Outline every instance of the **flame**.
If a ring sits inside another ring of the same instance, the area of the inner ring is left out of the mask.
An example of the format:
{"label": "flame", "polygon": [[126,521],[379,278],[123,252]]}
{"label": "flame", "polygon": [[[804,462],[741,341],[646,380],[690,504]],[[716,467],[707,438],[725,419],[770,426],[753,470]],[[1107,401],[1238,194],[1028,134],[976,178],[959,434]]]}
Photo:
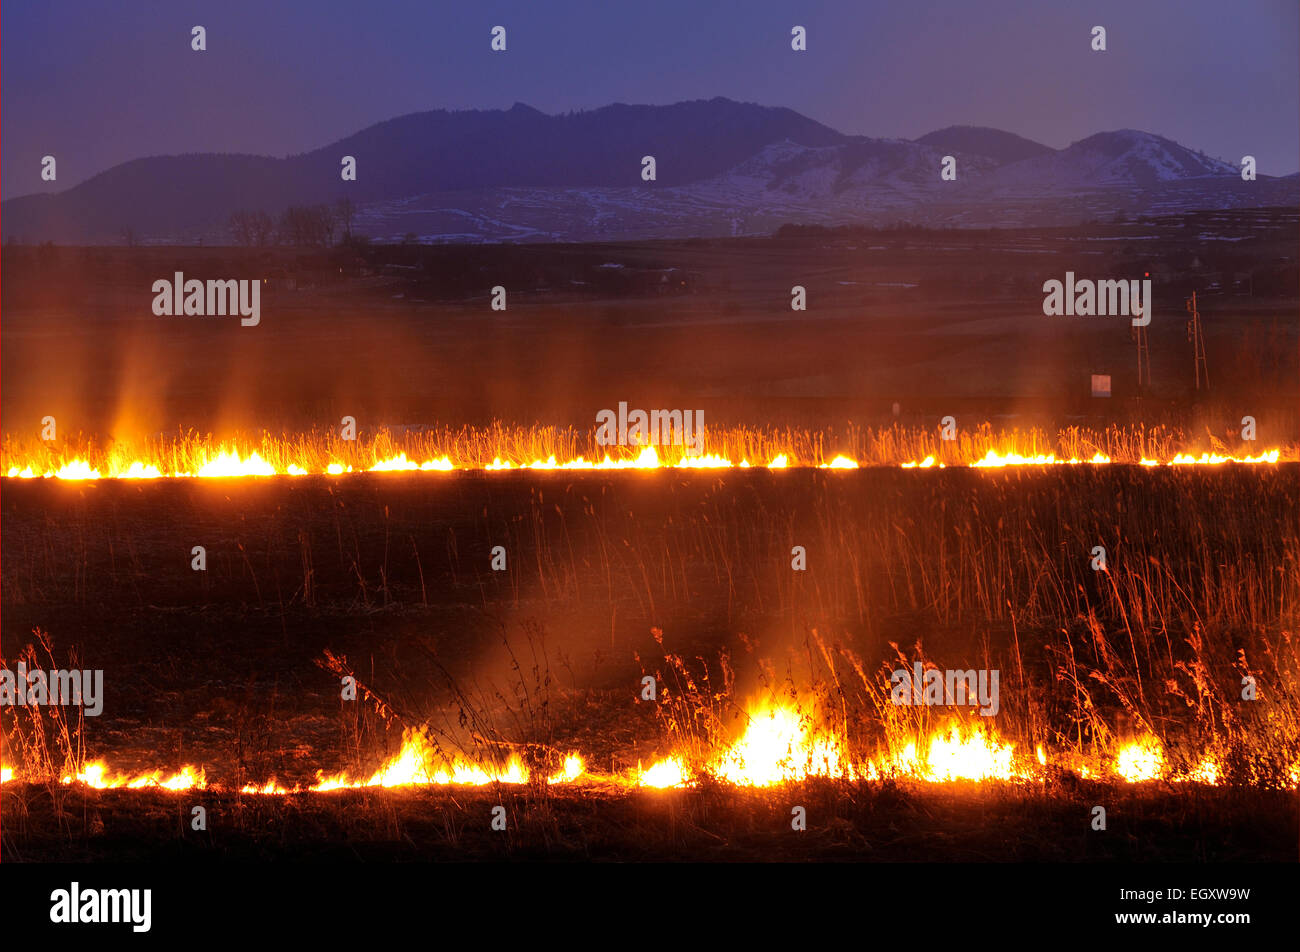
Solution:
{"label": "flame", "polygon": [[[715,429],[700,454],[680,445],[612,449],[601,458],[582,454],[583,434],[546,427],[509,429],[496,425],[483,429],[467,427],[430,436],[417,434],[405,438],[407,445],[394,449],[387,434],[367,450],[356,446],[341,451],[331,435],[263,436],[238,448],[193,434],[134,447],[115,442],[108,451],[91,448],[61,455],[44,442],[4,439],[5,478],[78,480],[272,476],[341,475],[364,472],[540,471],[689,470],[755,468],[766,457],[768,469],[807,468],[851,470],[869,466],[899,466],[907,470],[966,466],[976,469],[1110,464],[1114,457],[1099,451],[1082,460],[1070,449],[1040,454],[1035,447],[1054,443],[1050,433],[994,433],[986,428],[941,453],[931,434],[892,430],[850,436],[849,443],[858,449],[826,451],[816,430],[797,433],[747,428]],[[1080,433],[1074,428],[1055,437],[1058,449],[1103,441],[1120,446],[1119,460],[1144,466],[1204,466],[1228,464],[1274,464],[1297,456],[1295,448],[1234,457],[1219,451],[1163,450],[1166,463],[1135,450],[1149,438],[1144,433]],[[1168,446],[1169,438],[1158,434],[1161,445]],[[934,447],[931,453],[914,447]]]}
{"label": "flame", "polygon": [[416,470],[420,469],[419,464],[410,461],[407,457],[404,451],[393,458],[375,463],[368,471],[373,472]]}
{"label": "flame", "polygon": [[728,468],[734,465],[731,461],[721,456],[708,454],[697,457],[686,456],[675,465],[680,468]]}
{"label": "flame", "polygon": [[[873,782],[888,778],[928,783],[1046,780],[1050,755],[1042,743],[1035,746],[1033,758],[1017,759],[1015,744],[1001,740],[992,725],[972,725],[950,720],[928,735],[912,737],[883,756],[857,764],[850,761],[837,737],[813,724],[795,704],[752,707],[742,736],[713,757],[693,766],[688,757],[676,753],[618,778],[589,776],[581,754],[568,753],[559,769],[545,778],[548,785],[571,784],[587,776],[589,783],[629,783],[640,788],[694,788],[698,776],[709,776],[734,786],[762,788],[819,777]],[[365,780],[350,778],[345,772],[328,777],[319,771],[313,785],[286,787],[273,777],[263,783],[247,783],[239,789],[242,794],[272,796],[380,788],[386,789],[428,786],[485,786],[496,783],[522,785],[531,781],[528,769],[514,756],[503,766],[483,765],[448,757],[429,742],[422,731],[406,731],[400,751]],[[226,788],[210,786],[203,768],[187,765],[171,773],[160,769],[134,774],[113,772],[101,759],[60,780],[65,785],[78,784],[98,790],[201,790]],[[1166,776],[1165,754],[1159,741],[1148,735],[1122,745],[1105,774],[1132,784],[1156,780]],[[1215,786],[1223,783],[1223,767],[1208,753],[1189,771],[1169,778],[1176,782]],[[1100,776],[1078,752],[1064,751],[1057,758],[1085,780]],[[0,765],[0,784],[17,780],[12,767]],[[1299,761],[1290,771],[1290,787],[1300,787]]]}
{"label": "flame", "polygon": [[547,779],[548,784],[570,783],[578,779],[585,771],[585,764],[582,757],[576,754],[570,754],[565,759],[562,769]]}
{"label": "flame", "polygon": [[240,792],[244,794],[271,795],[285,795],[298,791],[285,788],[280,785],[273,778],[260,787],[250,783],[241,788]]}
{"label": "flame", "polygon": [[168,777],[160,770],[134,776],[111,773],[104,761],[96,761],[86,765],[79,774],[62,776],[61,783],[66,784],[79,783],[97,789],[129,789],[158,788],[176,791],[194,789],[207,789],[204,770],[187,765]]}
{"label": "flame", "polygon": [[[352,780],[345,773],[326,777],[319,773],[317,783],[308,789],[313,792],[378,787],[382,788],[435,785],[464,785],[481,786],[493,783],[524,784],[530,782],[529,770],[513,756],[503,768],[489,768],[459,760],[449,760],[429,742],[425,734],[417,730],[406,730],[400,752],[384,764],[366,781]],[[569,783],[579,778],[585,771],[584,761],[578,754],[571,754],[566,757],[562,769],[546,781],[551,784]]]}
{"label": "flame", "polygon": [[802,780],[810,776],[844,776],[844,761],[838,741],[825,733],[810,731],[805,717],[794,707],[783,706],[756,710],[749,714],[749,722],[744,735],[711,766],[710,771],[720,779],[733,784],[764,787],[791,780]]}
{"label": "flame", "polygon": [[[409,459],[404,451],[389,459],[377,462],[369,468],[368,472],[407,471],[452,471],[456,468],[448,456],[417,463]],[[333,464],[329,471],[337,474],[345,471],[341,464]],[[510,468],[506,465],[496,468]],[[346,471],[351,472],[350,466]]]}
{"label": "flame", "polygon": [[[902,464],[901,465],[903,469],[921,468],[923,469],[930,468],[936,465],[936,461],[934,456],[930,455],[919,463],[914,461]],[[940,463],[939,465],[942,469],[945,465]]]}
{"label": "flame", "polygon": [[974,780],[997,779],[1002,780],[1023,779],[1024,775],[1013,767],[1014,745],[1001,743],[992,734],[991,730],[971,730],[965,733],[954,724],[945,735],[932,737],[926,764],[926,778],[938,782],[957,780]]}
{"label": "flame", "polygon": [[1079,465],[1085,462],[1090,465],[1104,465],[1112,462],[1111,458],[1097,451],[1087,462],[1074,457],[1067,460],[1057,459],[1054,454],[1023,456],[1013,452],[1000,454],[990,449],[983,458],[971,464],[972,468],[997,468],[1009,466],[1034,466]]}
{"label": "flame", "polygon": [[1221,778],[1221,770],[1219,764],[1211,756],[1206,755],[1187,777],[1177,779],[1210,785],[1217,785]]}
{"label": "flame", "polygon": [[1038,455],[1030,457],[1022,456],[1015,453],[999,454],[990,449],[985,457],[973,463],[971,467],[980,468],[1031,465],[1038,466],[1051,465],[1057,462],[1054,455]]}
{"label": "flame", "polygon": [[[991,727],[971,728],[952,721],[927,740],[911,739],[894,754],[856,766],[850,762],[837,737],[809,726],[808,718],[792,705],[752,709],[744,735],[701,769],[720,780],[738,786],[763,787],[815,777],[835,777],[853,780],[876,780],[889,776],[936,783],[964,780],[1027,780],[1032,775],[1015,762],[1015,746],[1000,740]],[[637,786],[661,788],[692,786],[692,773],[682,756],[674,756],[656,762],[647,771],[638,766],[632,778]],[[1046,756],[1040,744],[1038,751],[1039,764],[1046,764]]]}
{"label": "flame", "polygon": [[1155,738],[1148,735],[1127,744],[1116,755],[1115,772],[1126,781],[1131,783],[1142,782],[1159,779],[1164,770],[1164,754],[1162,746]]}
{"label": "flame", "polygon": [[56,478],[68,480],[96,480],[100,478],[99,470],[93,468],[86,462],[75,459],[66,464],[53,474]]}
{"label": "flame", "polygon": [[252,452],[247,459],[241,459],[236,451],[222,451],[218,456],[200,468],[196,475],[203,478],[256,476],[276,476],[276,470],[256,452]]}
{"label": "flame", "polygon": [[642,772],[639,763],[635,783],[639,786],[659,788],[676,788],[689,786],[689,775],[681,758],[677,757],[671,757],[655,763],[652,767]]}
{"label": "flame", "polygon": [[828,469],[858,469],[859,466],[857,462],[842,455],[837,455],[832,459],[830,463],[821,464],[819,468]]}
{"label": "flame", "polygon": [[1199,458],[1183,454],[1178,454],[1171,460],[1169,465],[1219,465],[1230,462],[1245,463],[1277,463],[1280,454],[1278,450],[1273,450],[1254,457],[1249,456],[1238,458],[1212,453],[1203,453]]}
{"label": "flame", "polygon": [[127,469],[116,474],[116,478],[127,479],[153,479],[162,478],[163,474],[159,468],[151,464],[147,465],[137,460],[131,462]]}
{"label": "flame", "polygon": [[[888,775],[938,783],[962,780],[1027,780],[1031,776],[1014,763],[1014,744],[1001,742],[991,727],[966,727],[951,721],[930,737],[928,747],[923,740],[911,740],[897,753],[869,766],[866,772],[869,777]],[[1040,744],[1038,751],[1039,762],[1045,765],[1045,754]],[[919,751],[923,749],[927,751],[923,758]]]}

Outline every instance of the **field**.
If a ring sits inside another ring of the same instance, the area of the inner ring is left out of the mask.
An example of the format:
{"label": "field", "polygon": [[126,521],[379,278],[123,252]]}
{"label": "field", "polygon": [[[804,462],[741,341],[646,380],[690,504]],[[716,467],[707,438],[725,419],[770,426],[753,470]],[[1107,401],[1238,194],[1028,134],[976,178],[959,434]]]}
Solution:
{"label": "field", "polygon": [[[344,478],[8,483],[3,504],[5,628],[54,632],[53,655],[78,645],[77,666],[109,671],[104,715],[85,719],[70,753],[90,752],[123,776],[201,765],[209,791],[177,794],[6,784],[6,847],[21,856],[104,855],[114,835],[131,837],[134,853],[195,847],[223,852],[327,849],[339,829],[381,851],[443,856],[494,796],[512,804],[510,851],[605,857],[696,855],[702,837],[709,855],[784,858],[850,850],[856,836],[878,844],[858,858],[911,859],[878,829],[917,814],[949,816],[937,841],[918,832],[920,855],[936,859],[943,843],[965,843],[951,858],[1224,857],[1285,858],[1294,852],[1293,765],[1300,758],[1295,617],[1299,581],[1296,466],[1228,466],[1198,470],[1112,466],[1044,471],[899,470],[577,474],[369,474]],[[910,773],[861,781],[812,779],[781,791],[776,803],[822,803],[817,835],[785,852],[762,835],[773,802],[704,778],[694,791],[638,789],[636,768],[684,751],[706,765],[741,733],[757,701],[793,704],[863,757],[938,732],[953,708],[899,708],[887,704],[888,670],[918,659],[944,667],[1000,669],[1003,683],[995,734],[1022,758],[1041,745],[1048,761],[1026,781],[995,777],[941,784]],[[398,752],[403,730],[422,725],[447,757],[491,764],[519,755],[541,777],[570,751],[582,755],[588,773],[575,784],[421,792],[238,794],[247,785],[299,789],[342,771],[364,780]],[[1123,744],[1154,736],[1164,754],[1158,780],[1131,785],[1113,774]],[[1062,835],[1087,832],[1087,810],[1099,802],[1122,814],[1128,834],[1060,853]],[[166,797],[213,804],[227,820],[196,847]],[[367,692],[358,703],[340,702],[339,671],[353,672]],[[1193,840],[1163,824],[1171,809],[1208,830]],[[1218,767],[1214,784],[1179,782],[1208,755]],[[657,704],[638,700],[647,672],[663,687]],[[1239,680],[1258,678],[1260,701],[1242,702]],[[490,571],[492,545],[507,549],[508,571]],[[206,545],[207,571],[191,570],[191,545]],[[1093,545],[1107,547],[1108,572],[1089,567]],[[808,569],[792,571],[790,547],[806,547]],[[487,857],[503,847],[476,844],[465,855]]]}
{"label": "field", "polygon": [[[498,248],[353,247],[317,254],[272,250],[19,248],[4,255],[3,445],[0,490],[3,664],[105,671],[102,715],[23,706],[3,709],[3,855],[16,859],[280,858],[1218,861],[1295,859],[1300,772],[1300,485],[1294,212],[1210,214],[1052,232],[799,232],[770,239]],[[704,409],[707,451],[734,463],[712,469],[520,471],[533,461],[599,458],[590,433],[594,413],[618,405]],[[1149,386],[1138,388],[1128,322],[1065,323],[1042,316],[1042,282],[1095,260],[1097,276],[1149,268],[1156,283]],[[149,284],[180,269],[191,275],[266,276],[262,324],[152,317]],[[996,714],[967,703],[897,704],[894,671],[998,672]],[[228,448],[290,475],[116,480],[133,460],[191,476]],[[1182,300],[1198,290],[1212,387],[1196,390]],[[972,468],[988,453],[1054,454],[1060,464]],[[1274,449],[1277,461],[1163,466],[1180,453],[1254,457]],[[366,472],[401,452],[460,471]],[[106,478],[41,478],[79,460]],[[1111,373],[1115,397],[1092,398],[1090,374]],[[490,288],[510,284],[507,311],[490,310]],[[808,287],[809,311],[789,311],[793,284]],[[357,419],[358,440],[339,437],[342,416]],[[945,415],[956,417],[957,440],[940,438]],[[57,439],[40,438],[45,415],[57,419]],[[793,807],[806,809],[806,832],[791,829]],[[822,469],[843,453],[861,468]]]}
{"label": "field", "polygon": [[[382,426],[524,424],[590,427],[596,411],[625,399],[633,407],[702,408],[707,424],[815,428],[894,423],[929,429],[951,413],[961,426],[1178,425],[1197,441],[1236,439],[1242,414],[1256,415],[1264,443],[1296,442],[1295,380],[1300,379],[1295,209],[1198,215],[1078,229],[987,232],[894,230],[628,245],[343,248],[328,252],[219,248],[13,248],[4,254],[4,434],[32,437],[46,414],[58,419],[62,440],[80,433],[104,442],[192,430],[220,435],[240,429],[299,433],[353,416],[364,434]],[[1155,303],[1150,339],[1151,384],[1139,392],[1133,331],[1126,320],[1044,318],[1042,284],[1070,272],[1101,277],[1152,275]],[[231,318],[153,317],[151,284],[178,271],[193,277],[263,277],[262,323],[247,329]],[[1211,389],[1196,392],[1184,301],[1196,290],[1203,315]],[[1091,373],[1112,374],[1114,397],[1102,401],[1089,395]],[[807,311],[791,311],[791,287],[807,288]],[[507,310],[491,310],[492,287],[506,287]]]}

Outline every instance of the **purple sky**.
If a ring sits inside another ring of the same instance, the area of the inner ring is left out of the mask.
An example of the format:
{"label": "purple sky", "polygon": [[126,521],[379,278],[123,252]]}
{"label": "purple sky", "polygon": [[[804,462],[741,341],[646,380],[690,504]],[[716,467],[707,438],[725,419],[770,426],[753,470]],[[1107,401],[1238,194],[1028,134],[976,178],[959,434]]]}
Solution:
{"label": "purple sky", "polygon": [[[547,112],[599,107],[616,101],[657,104],[716,96],[790,107],[846,133],[911,138],[950,124],[990,125],[1059,147],[1095,132],[1130,127],[1153,132],[1234,162],[1251,152],[1264,174],[1288,174],[1300,168],[1300,7],[1296,0],[1090,0],[1086,3],[1037,0],[939,0],[810,2],[663,0],[646,3],[566,0],[444,3],[433,0],[218,0],[131,0],[125,3],[42,1],[0,7],[0,167],[4,197],[66,188],[131,157],[189,152],[243,152],[281,156],[316,148],[382,119],[426,109],[505,108],[520,100]],[[59,157],[59,182],[49,186],[39,181],[39,159],[48,152]],[[798,55],[788,48],[793,24],[808,27],[809,51]],[[489,29],[499,23],[509,30],[506,54],[489,51]],[[1096,23],[1108,28],[1108,52],[1090,51],[1089,32]],[[190,28],[199,23],[208,29],[208,52],[190,51]]]}

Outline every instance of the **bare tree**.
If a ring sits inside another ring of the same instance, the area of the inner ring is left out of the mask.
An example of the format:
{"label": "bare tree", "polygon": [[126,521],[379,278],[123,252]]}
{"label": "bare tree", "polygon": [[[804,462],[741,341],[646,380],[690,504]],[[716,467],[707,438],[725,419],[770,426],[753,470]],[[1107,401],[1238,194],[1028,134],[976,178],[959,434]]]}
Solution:
{"label": "bare tree", "polygon": [[336,223],[334,210],[328,205],[323,204],[312,206],[291,206],[284,211],[279,224],[279,236],[282,243],[298,247],[329,247],[332,243]]}
{"label": "bare tree", "polygon": [[252,214],[251,225],[252,236],[255,246],[264,247],[271,243],[276,225],[270,215],[264,211],[260,210]]}
{"label": "bare tree", "polygon": [[241,210],[231,214],[228,227],[236,243],[248,247],[264,247],[271,242],[275,229],[275,221],[263,210],[253,211]]}
{"label": "bare tree", "polygon": [[350,240],[352,236],[352,228],[356,212],[355,206],[350,199],[345,197],[338,200],[335,207],[335,216],[343,230],[342,241]]}
{"label": "bare tree", "polygon": [[229,221],[229,228],[233,238],[237,244],[248,247],[254,245],[254,239],[252,221],[254,214],[241,210],[231,214]]}

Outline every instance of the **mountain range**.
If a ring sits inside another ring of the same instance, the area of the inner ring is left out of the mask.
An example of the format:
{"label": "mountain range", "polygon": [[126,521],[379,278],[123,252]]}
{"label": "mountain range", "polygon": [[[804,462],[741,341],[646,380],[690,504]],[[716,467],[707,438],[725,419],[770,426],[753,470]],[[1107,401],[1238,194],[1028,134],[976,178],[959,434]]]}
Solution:
{"label": "mountain range", "polygon": [[[118,243],[128,230],[136,241],[155,243],[229,243],[232,211],[264,211],[276,218],[290,205],[329,203],[348,197],[357,209],[352,230],[378,240],[471,241],[586,241],[766,234],[783,224],[891,224],[897,222],[960,226],[1069,225],[1088,220],[1196,209],[1300,204],[1300,175],[1242,181],[1239,167],[1151,133],[1128,129],[1098,133],[1058,150],[998,129],[955,125],[912,140],[846,135],[791,110],[717,98],[657,106],[615,104],[591,111],[549,115],[518,102],[508,110],[418,112],[381,122],[313,152],[282,158],[218,153],[152,157],[125,162],[65,191],[7,199],[0,208],[3,237],[27,242]],[[356,181],[341,180],[342,156],[356,158]],[[642,181],[642,157],[655,156],[656,180]],[[940,180],[943,156],[955,158],[956,180]]]}

